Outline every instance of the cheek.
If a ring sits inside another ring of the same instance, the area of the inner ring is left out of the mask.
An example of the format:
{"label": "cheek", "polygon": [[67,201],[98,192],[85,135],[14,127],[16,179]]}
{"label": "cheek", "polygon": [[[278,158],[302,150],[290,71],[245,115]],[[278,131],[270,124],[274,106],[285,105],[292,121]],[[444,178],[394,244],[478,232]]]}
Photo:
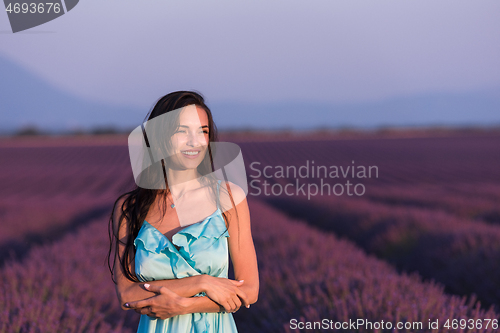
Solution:
{"label": "cheek", "polygon": [[172,147],[174,151],[179,149],[181,146],[183,141],[181,137],[177,136],[172,139]]}

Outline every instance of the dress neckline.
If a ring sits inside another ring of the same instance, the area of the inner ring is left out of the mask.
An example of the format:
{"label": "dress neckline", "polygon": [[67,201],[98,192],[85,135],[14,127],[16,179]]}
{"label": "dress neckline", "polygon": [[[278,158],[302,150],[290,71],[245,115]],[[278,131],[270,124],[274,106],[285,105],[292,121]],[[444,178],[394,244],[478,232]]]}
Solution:
{"label": "dress neckline", "polygon": [[214,212],[201,221],[194,223],[191,224],[181,229],[172,235],[172,240],[171,240],[164,234],[155,227],[145,220],[143,221],[146,223],[158,233],[166,239],[170,244],[175,245],[173,242],[174,238],[174,236],[193,226],[198,225],[204,222],[212,217],[221,210],[218,207]]}

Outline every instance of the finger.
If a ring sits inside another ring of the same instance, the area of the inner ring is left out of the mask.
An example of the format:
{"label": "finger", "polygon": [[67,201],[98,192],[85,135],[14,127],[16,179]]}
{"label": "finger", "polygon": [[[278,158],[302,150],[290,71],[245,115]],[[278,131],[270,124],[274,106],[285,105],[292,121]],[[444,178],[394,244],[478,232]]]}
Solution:
{"label": "finger", "polygon": [[225,302],[224,304],[225,310],[227,313],[231,313],[234,310],[235,306],[233,299],[230,296]]}
{"label": "finger", "polygon": [[224,311],[227,313],[230,313],[232,310],[232,304],[228,301],[227,301],[222,304],[220,304],[224,307]]}
{"label": "finger", "polygon": [[141,314],[144,314],[149,316],[151,315],[155,316],[156,314],[156,312],[154,311],[152,306],[149,306],[141,309]]}
{"label": "finger", "polygon": [[160,293],[166,296],[173,298],[178,298],[179,296],[179,295],[175,293],[170,289],[166,287],[162,286],[160,289]]}
{"label": "finger", "polygon": [[148,284],[144,284],[144,288],[145,286],[146,290],[151,291],[156,293],[160,293],[164,295],[172,297],[176,297],[178,295],[174,293],[174,292],[167,288],[163,286],[154,285]]}
{"label": "finger", "polygon": [[239,288],[238,287],[236,293],[244,305],[244,306],[248,308],[250,306],[250,302],[248,297],[246,293],[242,290]]}
{"label": "finger", "polygon": [[235,295],[233,298],[233,301],[235,305],[235,307],[234,307],[232,312],[236,312],[240,308],[242,303],[241,302],[240,298],[239,297]]}
{"label": "finger", "polygon": [[160,288],[161,290],[162,286],[154,285],[146,283],[146,284],[143,285],[146,290],[157,293],[160,293]]}
{"label": "finger", "polygon": [[[230,300],[231,306],[231,313],[235,312],[235,310],[236,312],[238,308],[239,310],[239,306],[238,303],[240,303],[241,305],[241,303],[238,298],[237,296],[233,296],[235,297]],[[237,298],[238,300],[238,301],[236,300]]]}
{"label": "finger", "polygon": [[140,301],[129,302],[125,304],[126,307],[135,309],[139,308],[143,308],[151,305],[152,303],[152,302],[151,298],[147,298],[149,299],[139,300]]}
{"label": "finger", "polygon": [[240,281],[236,280],[230,280],[235,286],[239,286],[243,285],[244,281],[245,280],[238,280]]}
{"label": "finger", "polygon": [[137,311],[142,315],[147,315],[151,313],[150,309],[148,308],[150,307],[145,307],[147,308],[142,308]]}

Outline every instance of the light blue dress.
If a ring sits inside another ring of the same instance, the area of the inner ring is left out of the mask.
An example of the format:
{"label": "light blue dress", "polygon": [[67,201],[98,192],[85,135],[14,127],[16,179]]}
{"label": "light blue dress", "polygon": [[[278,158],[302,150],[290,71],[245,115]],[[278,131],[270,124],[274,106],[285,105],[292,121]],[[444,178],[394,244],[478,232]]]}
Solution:
{"label": "light blue dress", "polygon": [[[135,272],[139,280],[143,282],[166,279],[181,278],[203,274],[227,278],[229,260],[227,239],[229,235],[219,206],[216,211],[202,221],[189,225],[173,235],[172,242],[157,229],[145,220],[134,242],[136,250],[135,261]],[[137,333],[163,333],[167,332],[178,333],[215,333],[238,333],[232,313],[219,312],[217,313],[197,313],[181,315],[165,319],[155,319],[145,315],[141,315]],[[217,196],[219,193],[220,179],[217,186]],[[206,296],[203,292],[194,296]],[[179,251],[174,245],[178,245]]]}

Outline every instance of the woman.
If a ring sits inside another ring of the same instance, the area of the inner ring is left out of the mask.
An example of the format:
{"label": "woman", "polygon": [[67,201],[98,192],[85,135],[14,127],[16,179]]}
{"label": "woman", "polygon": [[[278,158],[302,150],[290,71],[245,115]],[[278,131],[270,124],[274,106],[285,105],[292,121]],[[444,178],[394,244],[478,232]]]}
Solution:
{"label": "woman", "polygon": [[[217,141],[217,130],[210,110],[199,93],[187,91],[179,91],[168,94],[157,101],[142,131],[146,142],[144,155],[149,164],[140,168],[141,173],[136,178],[137,188],[120,196],[115,203],[109,225],[111,245],[108,255],[108,263],[121,307],[125,310],[133,309],[141,315],[138,332],[237,332],[232,313],[238,310],[241,305],[248,307],[257,301],[259,286],[257,262],[251,233],[249,208],[242,188],[231,182],[215,179],[212,143]],[[228,253],[233,265],[235,280],[228,279]]]}

